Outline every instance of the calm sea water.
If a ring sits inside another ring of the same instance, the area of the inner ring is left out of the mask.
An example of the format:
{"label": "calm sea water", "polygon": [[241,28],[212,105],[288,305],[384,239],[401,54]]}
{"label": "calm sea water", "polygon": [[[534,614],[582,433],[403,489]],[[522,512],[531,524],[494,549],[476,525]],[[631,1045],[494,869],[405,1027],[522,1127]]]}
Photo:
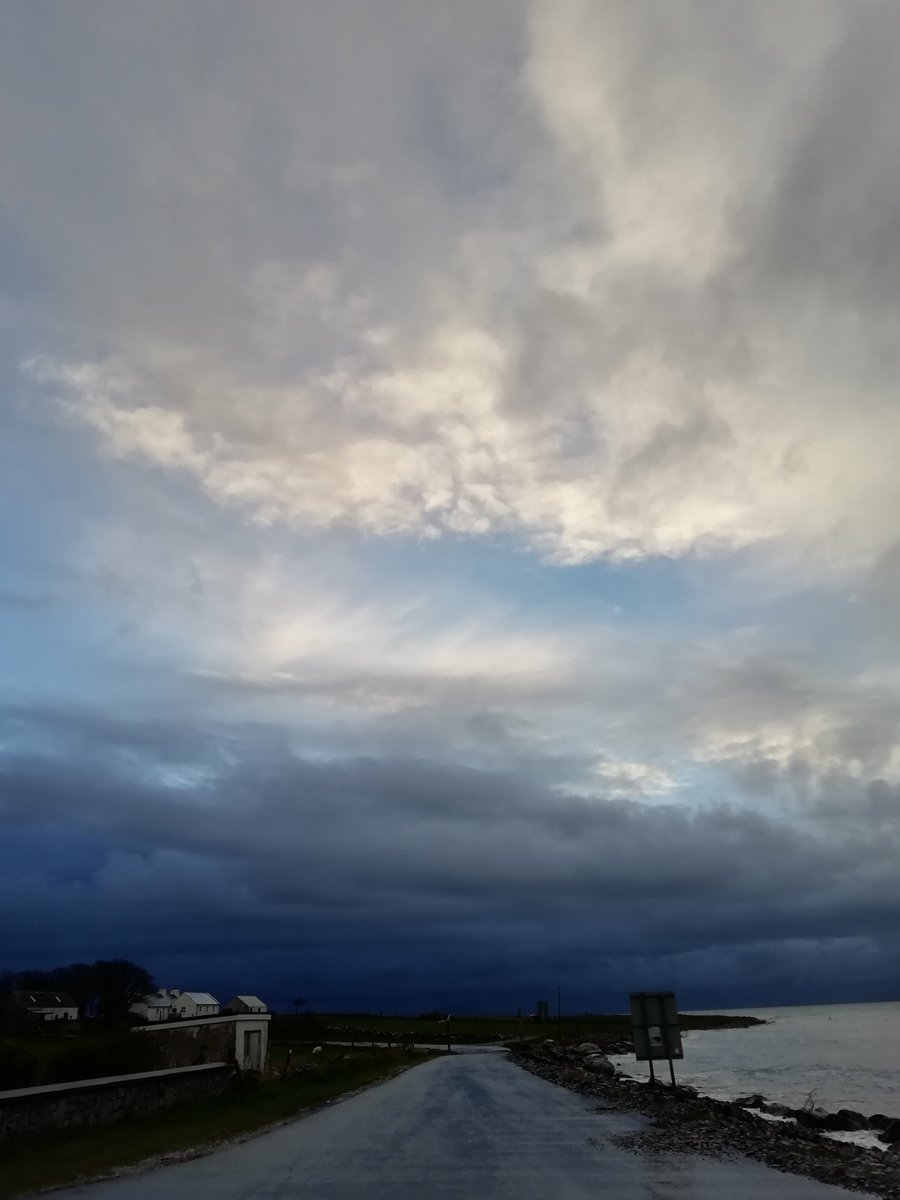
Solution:
{"label": "calm sea water", "polygon": [[[799,1108],[811,1091],[815,1104],[832,1111],[845,1106],[868,1115],[878,1112],[900,1117],[900,1002],[885,1003],[741,1010],[745,1014],[764,1018],[768,1024],[744,1029],[691,1032],[684,1037],[684,1061],[676,1066],[677,1079],[719,1099],[732,1099],[739,1095],[758,1091],[771,1100]],[[647,1063],[636,1063],[633,1057],[615,1060],[622,1069],[640,1079],[648,1076]],[[657,1067],[660,1078],[668,1079],[667,1063]]]}

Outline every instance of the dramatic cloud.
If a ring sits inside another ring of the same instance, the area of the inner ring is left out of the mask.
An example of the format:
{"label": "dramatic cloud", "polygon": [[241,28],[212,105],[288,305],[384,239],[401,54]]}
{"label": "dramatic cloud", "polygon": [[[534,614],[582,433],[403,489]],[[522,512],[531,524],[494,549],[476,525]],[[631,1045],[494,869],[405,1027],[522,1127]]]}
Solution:
{"label": "dramatic cloud", "polygon": [[[104,720],[78,725],[45,712],[30,716],[37,730],[64,734],[68,775],[63,781],[52,762],[23,755],[10,761],[4,780],[4,815],[14,833],[20,825],[66,826],[117,846],[83,878],[23,881],[31,912],[24,928],[63,908],[98,926],[107,939],[126,921],[134,939],[162,955],[161,940],[199,952],[212,927],[233,923],[237,938],[257,930],[266,947],[289,935],[290,944],[317,960],[321,938],[348,947],[342,978],[353,981],[353,945],[366,934],[396,957],[396,990],[417,990],[416,959],[428,941],[446,943],[464,958],[464,941],[474,933],[491,953],[526,966],[549,959],[557,936],[566,953],[556,960],[583,995],[604,984],[596,957],[688,955],[781,940],[865,936],[865,945],[893,947],[898,889],[897,789],[882,788],[789,831],[773,819],[719,806],[699,814],[675,803],[654,807],[553,793],[522,766],[493,771],[406,757],[311,759],[296,754],[264,727],[203,731],[190,738],[163,723],[149,729]],[[475,982],[430,967],[455,994],[500,994],[511,985],[506,968],[495,964]],[[9,929],[10,944],[24,953],[22,933]],[[20,879],[7,893],[11,902],[23,885]]]}
{"label": "dramatic cloud", "polygon": [[9,651],[0,730],[6,966],[116,953],[145,958],[165,982],[320,996],[323,1003],[414,1003],[527,1004],[557,978],[586,1006],[640,985],[678,983],[698,1002],[883,995],[895,987],[900,761],[899,313],[896,287],[900,20],[886,4],[535,0],[518,3],[193,4],[92,1],[11,13],[0,51],[3,396],[0,620]]}

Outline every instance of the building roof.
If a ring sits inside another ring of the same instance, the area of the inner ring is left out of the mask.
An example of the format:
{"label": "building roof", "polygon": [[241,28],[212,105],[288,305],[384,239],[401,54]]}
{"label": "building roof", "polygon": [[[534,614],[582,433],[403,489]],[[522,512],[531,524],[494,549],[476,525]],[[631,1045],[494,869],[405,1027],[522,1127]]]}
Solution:
{"label": "building roof", "polygon": [[182,992],[178,998],[187,997],[196,1004],[201,1005],[218,1005],[219,1003],[217,999],[208,993]]}
{"label": "building roof", "polygon": [[153,994],[142,998],[140,1002],[147,1007],[158,1007],[169,1008],[172,1004],[172,997],[161,994]]}
{"label": "building roof", "polygon": [[77,1008],[77,1004],[74,998],[66,992],[31,991],[18,991],[14,994],[19,1002],[30,1008]]}
{"label": "building roof", "polygon": [[260,1007],[264,1009],[266,1008],[264,1001],[257,997],[252,995],[238,995],[234,998],[249,1007]]}

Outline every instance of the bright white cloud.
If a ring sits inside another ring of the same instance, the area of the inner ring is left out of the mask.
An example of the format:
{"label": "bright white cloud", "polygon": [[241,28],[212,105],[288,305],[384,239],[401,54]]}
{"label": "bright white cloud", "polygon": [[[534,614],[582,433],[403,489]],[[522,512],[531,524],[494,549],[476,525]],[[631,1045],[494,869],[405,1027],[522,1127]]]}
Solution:
{"label": "bright white cloud", "polygon": [[[134,297],[123,307],[100,306],[115,353],[75,365],[43,363],[41,376],[63,394],[67,414],[93,428],[107,451],[187,473],[208,495],[259,522],[425,537],[511,533],[555,562],[727,551],[761,542],[825,568],[863,566],[892,544],[900,496],[890,448],[900,437],[900,410],[893,400],[900,339],[882,320],[865,323],[847,273],[877,268],[877,248],[861,266],[835,260],[833,289],[778,275],[767,246],[797,219],[787,179],[820,131],[815,114],[843,76],[867,69],[849,37],[850,13],[836,4],[738,7],[633,5],[533,3],[527,23],[501,22],[471,59],[477,91],[508,115],[504,138],[490,120],[475,121],[460,57],[441,68],[441,95],[414,93],[411,71],[339,70],[375,107],[356,129],[318,97],[316,133],[304,113],[305,82],[262,72],[238,98],[177,79],[190,118],[166,127],[167,150],[176,166],[160,186],[183,206],[189,238],[191,310],[183,312],[181,337],[151,309],[131,311],[156,275],[167,227],[147,231],[127,273]],[[269,133],[271,154],[288,153],[302,188],[274,187],[250,217],[241,263],[221,228],[257,196],[245,166],[251,130],[276,97],[282,116]],[[881,155],[858,165],[857,191],[880,201],[883,160],[898,135],[880,125]],[[108,183],[133,179],[157,158],[152,143],[105,167]],[[304,252],[291,244],[291,216],[329,234]],[[303,197],[313,164],[328,198],[328,212]],[[450,189],[454,154],[480,171]],[[198,161],[191,151],[202,129],[219,149]],[[122,149],[116,126],[98,136],[107,155]],[[461,56],[483,18],[457,32]],[[270,46],[280,27],[263,21],[260,46]],[[178,290],[182,273],[172,263],[162,286]],[[406,32],[433,30],[431,12]],[[411,41],[429,64],[431,42]],[[423,127],[395,118],[419,110]],[[316,19],[324,45],[335,31]]]}

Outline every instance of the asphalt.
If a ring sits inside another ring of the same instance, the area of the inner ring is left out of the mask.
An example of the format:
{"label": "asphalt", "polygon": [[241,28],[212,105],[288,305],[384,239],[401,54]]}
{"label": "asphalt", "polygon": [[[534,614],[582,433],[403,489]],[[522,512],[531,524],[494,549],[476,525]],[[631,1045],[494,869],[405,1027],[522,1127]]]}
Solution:
{"label": "asphalt", "polygon": [[424,1063],[388,1082],[249,1141],[196,1159],[108,1181],[43,1194],[61,1200],[159,1200],[160,1196],[208,1200],[593,1200],[819,1200],[860,1199],[860,1194],[778,1172],[751,1161],[717,1162],[678,1155],[643,1157],[614,1146],[611,1137],[642,1128],[644,1119],[596,1109],[596,1101],[568,1092],[520,1069],[502,1053],[459,1053]]}

